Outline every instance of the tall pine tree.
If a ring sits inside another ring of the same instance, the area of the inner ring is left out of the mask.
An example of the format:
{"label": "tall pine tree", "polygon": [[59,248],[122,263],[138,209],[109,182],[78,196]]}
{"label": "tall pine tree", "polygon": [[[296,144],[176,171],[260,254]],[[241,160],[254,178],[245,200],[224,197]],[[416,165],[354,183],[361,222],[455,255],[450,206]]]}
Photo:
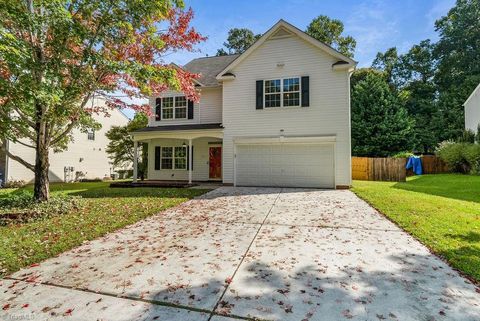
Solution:
{"label": "tall pine tree", "polygon": [[408,114],[401,101],[398,97],[391,89],[386,79],[386,76],[377,71],[363,72],[363,77],[358,80],[353,86],[351,95],[352,101],[352,114],[351,118],[352,126],[352,151],[354,156],[364,156],[379,157],[390,156],[399,152],[410,150],[413,145],[413,126],[414,122]]}

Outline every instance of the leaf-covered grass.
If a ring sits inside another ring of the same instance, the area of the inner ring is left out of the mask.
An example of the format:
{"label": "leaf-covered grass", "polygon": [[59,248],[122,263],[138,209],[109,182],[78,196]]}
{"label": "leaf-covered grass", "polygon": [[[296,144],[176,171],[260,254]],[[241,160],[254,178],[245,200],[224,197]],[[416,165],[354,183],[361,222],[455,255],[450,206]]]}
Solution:
{"label": "leaf-covered grass", "polygon": [[443,175],[428,175],[412,177],[403,183],[354,181],[353,191],[422,242],[437,254],[445,258],[451,265],[480,283],[480,176],[447,174]]}
{"label": "leaf-covered grass", "polygon": [[[51,184],[52,195],[68,195],[81,197],[82,206],[78,209],[61,215],[33,222],[4,226],[0,226],[0,277],[24,267],[56,255],[81,244],[85,241],[94,239],[120,228],[133,223],[206,192],[206,190],[174,188],[109,188],[109,183],[92,183]],[[16,194],[21,193],[22,189],[0,189],[0,199],[12,198]],[[26,187],[27,191],[32,187]]]}
{"label": "leaf-covered grass", "polygon": [[0,197],[0,226],[13,224],[30,222],[52,218],[53,216],[66,214],[75,210],[79,210],[83,204],[80,197],[67,195],[68,194],[56,194],[52,195],[49,201],[41,203],[37,202],[33,199],[33,192],[25,190],[19,190],[8,194],[8,197]]}

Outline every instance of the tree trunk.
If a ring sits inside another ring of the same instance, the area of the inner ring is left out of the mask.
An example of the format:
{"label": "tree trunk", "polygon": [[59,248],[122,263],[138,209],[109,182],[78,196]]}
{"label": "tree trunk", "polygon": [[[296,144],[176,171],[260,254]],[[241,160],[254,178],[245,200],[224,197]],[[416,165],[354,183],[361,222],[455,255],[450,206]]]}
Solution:
{"label": "tree trunk", "polygon": [[49,197],[49,150],[47,125],[44,116],[45,112],[43,106],[37,104],[36,107],[37,112],[36,131],[37,135],[36,146],[36,158],[34,171],[35,175],[34,190],[34,199],[39,202],[43,202],[48,201]]}
{"label": "tree trunk", "polygon": [[42,148],[43,149],[37,148],[36,154],[35,171],[34,194],[34,199],[39,202],[48,201],[49,197],[49,158],[48,149]]}

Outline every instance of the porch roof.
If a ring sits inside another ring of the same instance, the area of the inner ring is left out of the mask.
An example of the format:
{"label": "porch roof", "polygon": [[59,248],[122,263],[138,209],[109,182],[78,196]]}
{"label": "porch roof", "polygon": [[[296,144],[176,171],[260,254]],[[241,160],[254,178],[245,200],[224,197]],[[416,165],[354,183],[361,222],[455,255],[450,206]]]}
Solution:
{"label": "porch roof", "polygon": [[138,133],[151,132],[156,132],[175,131],[180,130],[178,131],[187,130],[191,130],[214,129],[223,129],[223,127],[221,123],[213,123],[209,124],[191,124],[177,125],[173,125],[155,126],[142,128],[132,132],[132,134]]}
{"label": "porch roof", "polygon": [[129,133],[133,138],[134,141],[145,141],[158,138],[181,139],[195,139],[203,137],[209,137],[223,139],[223,126],[219,123],[211,123],[209,124],[193,124],[173,125],[169,125],[143,128]]}

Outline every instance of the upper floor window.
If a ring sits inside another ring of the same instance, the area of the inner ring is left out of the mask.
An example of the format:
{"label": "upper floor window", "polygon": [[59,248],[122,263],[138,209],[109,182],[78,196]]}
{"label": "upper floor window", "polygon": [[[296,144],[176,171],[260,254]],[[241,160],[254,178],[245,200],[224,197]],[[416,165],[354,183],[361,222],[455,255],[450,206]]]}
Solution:
{"label": "upper floor window", "polygon": [[294,77],[290,78],[267,80],[264,81],[264,107],[300,107],[300,77]]}
{"label": "upper floor window", "polygon": [[178,96],[176,97],[166,97],[162,98],[161,110],[162,114],[162,119],[187,119],[187,100],[185,96]]}
{"label": "upper floor window", "polygon": [[92,130],[88,130],[87,133],[87,139],[90,140],[94,141],[95,139],[95,132],[92,128]]}

